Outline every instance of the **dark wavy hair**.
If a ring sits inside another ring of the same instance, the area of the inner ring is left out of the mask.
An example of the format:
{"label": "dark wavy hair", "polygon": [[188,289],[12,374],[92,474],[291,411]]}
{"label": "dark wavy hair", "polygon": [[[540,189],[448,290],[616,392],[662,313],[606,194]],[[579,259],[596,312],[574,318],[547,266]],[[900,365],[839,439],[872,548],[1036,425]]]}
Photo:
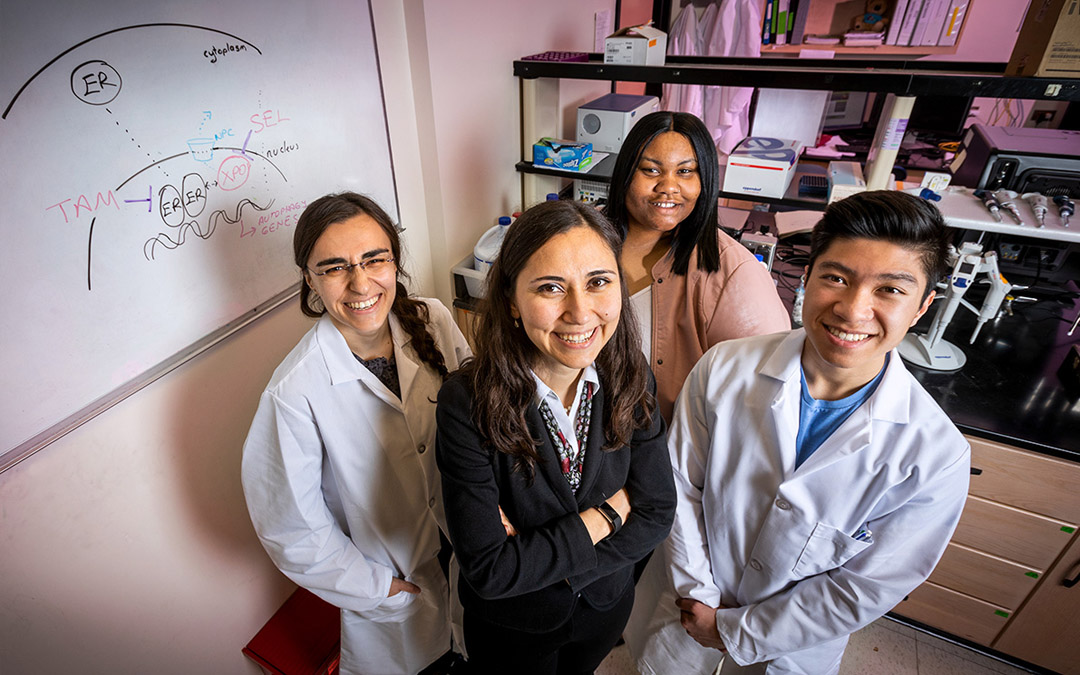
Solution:
{"label": "dark wavy hair", "polygon": [[629,217],[626,201],[631,182],[638,167],[644,149],[660,134],[671,131],[682,134],[690,143],[697,159],[701,190],[693,211],[675,228],[671,251],[673,273],[686,275],[693,250],[697,248],[697,266],[708,273],[719,271],[719,250],[716,231],[718,226],[717,205],[719,194],[719,169],[717,153],[711,134],[700,119],[690,113],[662,111],[648,114],[636,123],[627,135],[614,165],[605,214],[620,230],[624,239],[628,231]]}
{"label": "dark wavy hair", "polygon": [[946,272],[949,235],[944,219],[938,209],[928,201],[904,192],[881,190],[858,193],[828,205],[821,219],[812,230],[808,268],[812,270],[817,259],[837,239],[866,239],[886,241],[909,249],[918,255],[927,279],[922,298],[926,298],[937,282]]}
{"label": "dark wavy hair", "polygon": [[[386,234],[391,244],[391,252],[396,262],[396,293],[391,309],[410,339],[410,343],[418,357],[445,380],[448,374],[444,358],[427,327],[430,316],[427,305],[409,296],[403,281],[410,278],[404,270],[403,252],[398,230],[383,209],[371,198],[352,192],[344,192],[320,197],[307,206],[298,219],[293,239],[294,261],[302,272],[306,270],[307,262],[316,243],[328,227],[364,213],[372,218]],[[306,280],[301,284],[300,299],[301,310],[307,317],[320,318],[326,311],[320,298],[314,293]]]}
{"label": "dark wavy hair", "polygon": [[[540,442],[530,435],[525,415],[533,403],[536,387],[530,369],[540,353],[521,327],[516,327],[510,307],[519,274],[534,254],[553,237],[577,227],[589,227],[606,243],[618,264],[622,240],[615,228],[593,207],[570,201],[547,201],[532,207],[509,227],[497,258],[487,277],[487,294],[480,312],[475,338],[475,357],[461,369],[471,383],[474,396],[472,418],[477,428],[496,450],[515,457],[515,469],[533,476],[535,464],[540,458],[537,448]],[[642,351],[639,330],[620,265],[621,312],[616,331],[597,356],[596,367],[604,389],[604,452],[627,445],[634,429],[648,426],[656,402],[648,387],[648,368]]]}

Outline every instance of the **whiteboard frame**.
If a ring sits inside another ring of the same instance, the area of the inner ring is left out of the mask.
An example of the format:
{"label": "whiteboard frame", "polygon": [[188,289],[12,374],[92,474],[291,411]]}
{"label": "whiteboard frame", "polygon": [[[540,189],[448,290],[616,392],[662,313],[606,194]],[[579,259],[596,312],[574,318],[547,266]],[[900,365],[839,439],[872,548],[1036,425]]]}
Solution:
{"label": "whiteboard frame", "polygon": [[298,296],[302,282],[298,282],[264,302],[166,359],[124,384],[101,396],[83,408],[0,456],[0,474],[15,466],[47,446],[178,368],[207,351],[266,314]]}

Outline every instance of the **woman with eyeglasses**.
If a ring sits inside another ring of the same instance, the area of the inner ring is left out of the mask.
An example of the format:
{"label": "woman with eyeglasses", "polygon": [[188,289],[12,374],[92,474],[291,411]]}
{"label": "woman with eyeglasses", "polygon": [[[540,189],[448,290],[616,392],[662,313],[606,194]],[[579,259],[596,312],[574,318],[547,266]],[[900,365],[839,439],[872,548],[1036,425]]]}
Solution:
{"label": "woman with eyeglasses", "polygon": [[319,320],[280,364],[263,393],[243,451],[242,480],[250,515],[262,544],[278,568],[293,581],[341,609],[341,673],[418,673],[443,657],[451,648],[448,588],[440,529],[444,527],[440,479],[434,458],[435,398],[444,380],[470,352],[448,309],[437,301],[410,297],[405,287],[401,243],[395,225],[374,201],[353,192],[320,197],[303,211],[294,231],[293,252],[303,279],[300,296],[301,312]]}
{"label": "woman with eyeglasses", "polygon": [[528,209],[509,229],[488,278],[488,293],[477,330],[477,356],[442,386],[437,405],[437,456],[442,475],[449,532],[461,570],[458,592],[464,609],[464,632],[471,672],[530,674],[592,673],[619,638],[634,599],[633,566],[668,535],[675,504],[673,477],[666,448],[664,423],[655,405],[655,389],[641,347],[619,261],[620,235],[595,208],[567,201],[548,201]]}

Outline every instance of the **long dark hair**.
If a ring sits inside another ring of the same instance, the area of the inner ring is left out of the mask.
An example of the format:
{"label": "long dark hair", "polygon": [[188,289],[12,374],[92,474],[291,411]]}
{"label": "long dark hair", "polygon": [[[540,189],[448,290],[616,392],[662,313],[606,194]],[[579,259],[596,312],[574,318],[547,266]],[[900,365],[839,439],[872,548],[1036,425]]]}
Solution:
{"label": "long dark hair", "polygon": [[[410,279],[404,268],[403,250],[397,229],[383,209],[371,198],[352,192],[344,192],[320,197],[307,206],[298,219],[293,239],[294,261],[303,273],[315,244],[329,226],[365,213],[378,224],[390,241],[392,255],[396,262],[396,293],[391,309],[410,339],[410,343],[418,357],[445,380],[448,374],[444,358],[427,328],[430,316],[427,305],[409,296],[403,281]],[[301,285],[300,296],[301,312],[316,319],[327,312],[321,301],[305,280]]]}
{"label": "long dark hair", "polygon": [[[570,201],[548,201],[528,209],[508,230],[498,256],[487,277],[487,293],[480,315],[475,338],[477,355],[462,369],[473,385],[473,422],[495,449],[516,458],[515,469],[525,471],[531,478],[536,461],[540,460],[536,440],[529,433],[525,413],[531,407],[536,388],[530,369],[539,353],[523,329],[515,326],[510,307],[519,274],[536,251],[555,236],[576,227],[588,227],[598,234],[611,250],[618,265],[622,239],[613,226],[593,207]],[[596,367],[604,389],[604,452],[627,445],[634,429],[648,427],[655,401],[648,389],[648,370],[641,347],[640,335],[620,266],[621,314],[615,332],[596,358]]]}
{"label": "long dark hair", "polygon": [[719,174],[717,153],[710,133],[700,119],[690,113],[661,111],[648,114],[639,120],[627,135],[614,165],[605,214],[619,229],[625,239],[629,225],[629,215],[626,205],[627,194],[644,149],[660,134],[671,131],[682,134],[690,143],[696,156],[701,187],[694,209],[675,229],[670,253],[673,257],[672,272],[681,275],[686,275],[693,250],[697,248],[697,266],[708,273],[719,271],[719,249],[717,241],[717,202],[719,195]]}

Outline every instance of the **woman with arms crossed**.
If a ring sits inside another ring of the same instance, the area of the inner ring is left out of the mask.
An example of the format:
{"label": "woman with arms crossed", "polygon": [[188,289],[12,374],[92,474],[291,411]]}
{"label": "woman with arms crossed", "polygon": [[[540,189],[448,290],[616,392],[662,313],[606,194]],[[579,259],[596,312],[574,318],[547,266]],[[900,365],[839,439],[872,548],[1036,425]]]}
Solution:
{"label": "woman with arms crossed", "polygon": [[666,452],[664,423],[655,408],[652,379],[644,360],[618,261],[620,237],[602,215],[587,205],[555,200],[532,207],[510,227],[488,279],[489,292],[477,332],[477,357],[449,379],[439,393],[437,450],[450,535],[461,569],[460,597],[464,608],[465,637],[470,665],[481,673],[592,673],[618,639],[633,601],[633,566],[666,536],[673,516],[673,478]]}
{"label": "woman with arms crossed", "polygon": [[790,329],[790,322],[768,271],[741,245],[718,229],[719,168],[716,151],[707,128],[692,114],[666,111],[647,114],[630,130],[615,163],[606,214],[625,236],[621,261],[643,334],[643,343],[656,376],[660,409],[665,420],[670,420],[674,402],[688,373],[706,350],[718,341]]}
{"label": "woman with arms crossed", "polygon": [[303,313],[320,319],[276,370],[262,397],[243,451],[242,479],[250,515],[264,548],[285,576],[341,609],[341,673],[417,673],[447,653],[451,644],[446,576],[440,564],[441,485],[431,450],[435,439],[434,398],[447,375],[468,355],[468,347],[446,308],[435,300],[409,298],[403,280],[401,243],[395,226],[374,201],[350,192],[318,198],[303,211],[294,234],[294,257],[303,277],[300,299]]}

